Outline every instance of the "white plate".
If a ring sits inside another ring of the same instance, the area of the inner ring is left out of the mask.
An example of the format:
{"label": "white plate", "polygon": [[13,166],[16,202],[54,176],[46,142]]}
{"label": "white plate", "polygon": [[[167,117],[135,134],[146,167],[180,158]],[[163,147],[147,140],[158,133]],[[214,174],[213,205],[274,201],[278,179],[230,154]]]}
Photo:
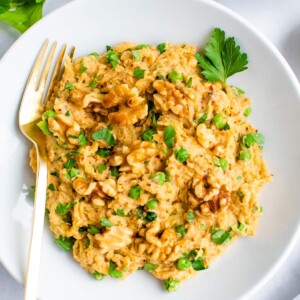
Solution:
{"label": "white plate", "polygon": [[21,135],[17,127],[17,115],[20,98],[30,69],[40,46],[46,37],[77,47],[76,54],[81,55],[97,51],[104,51],[105,44],[113,45],[121,41],[133,41],[139,43],[152,43],[157,44],[166,40],[173,43],[186,42],[203,46],[209,34],[214,27],[221,27],[229,36],[235,36],[242,49],[248,53],[250,62],[248,71],[235,75],[229,82],[247,91],[253,102],[253,114],[250,121],[266,136],[264,156],[275,179],[264,188],[260,196],[264,211],[257,234],[254,238],[240,239],[229,248],[227,252],[214,262],[207,271],[199,272],[198,276],[185,282],[177,292],[169,294],[164,292],[159,281],[144,272],[137,272],[123,282],[107,278],[102,282],[95,281],[72,259],[70,254],[63,253],[55,244],[47,227],[45,234],[41,267],[40,292],[40,299],[87,299],[91,300],[105,297],[111,299],[179,299],[191,300],[200,299],[236,299],[249,297],[271,277],[287,256],[295,242],[299,232],[300,212],[299,189],[300,167],[300,91],[299,84],[289,67],[277,50],[260,34],[241,18],[218,4],[209,1],[183,0],[80,0],[71,3],[51,14],[23,35],[18,40],[0,62],[0,109],[1,113],[0,126],[0,192],[0,220],[1,236],[0,259],[13,276],[19,281],[23,281],[26,268],[26,261],[31,225],[32,203],[26,197],[26,189],[34,183],[34,178],[28,166],[28,153],[29,145]]}

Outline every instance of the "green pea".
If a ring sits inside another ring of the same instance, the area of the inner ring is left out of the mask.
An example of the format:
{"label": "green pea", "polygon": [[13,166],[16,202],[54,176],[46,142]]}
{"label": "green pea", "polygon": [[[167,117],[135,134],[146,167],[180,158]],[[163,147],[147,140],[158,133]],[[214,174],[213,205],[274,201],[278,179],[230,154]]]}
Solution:
{"label": "green pea", "polygon": [[147,207],[152,210],[156,209],[158,205],[158,201],[154,199],[150,200],[147,202]]}
{"label": "green pea", "polygon": [[221,114],[217,113],[212,119],[213,124],[214,124],[217,129],[221,129],[225,127],[226,123],[226,121],[225,117]]}
{"label": "green pea", "polygon": [[178,258],[176,265],[177,269],[181,270],[185,270],[189,268],[192,264],[192,263],[187,257],[183,257],[179,259]]}

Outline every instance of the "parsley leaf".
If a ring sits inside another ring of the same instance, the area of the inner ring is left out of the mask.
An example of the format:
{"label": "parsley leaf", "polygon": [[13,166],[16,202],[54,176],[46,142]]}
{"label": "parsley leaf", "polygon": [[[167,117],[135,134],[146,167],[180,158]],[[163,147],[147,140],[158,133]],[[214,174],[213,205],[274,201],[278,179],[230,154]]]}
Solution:
{"label": "parsley leaf", "polygon": [[110,50],[107,54],[106,57],[106,61],[111,64],[114,69],[115,69],[118,63],[119,58],[119,54],[117,52],[113,51]]}
{"label": "parsley leaf", "polygon": [[143,191],[141,188],[136,185],[134,186],[130,189],[129,196],[133,199],[137,200],[140,196]]}
{"label": "parsley leaf", "polygon": [[175,140],[176,132],[173,126],[172,125],[168,125],[165,129],[164,134],[164,140],[168,148],[173,148],[175,143]]}
{"label": "parsley leaf", "polygon": [[92,136],[93,139],[96,140],[105,140],[109,146],[112,146],[116,144],[116,141],[113,135],[108,128],[103,128],[105,129],[102,129],[93,133]]}
{"label": "parsley leaf", "polygon": [[122,277],[122,275],[123,275],[121,271],[117,270],[115,267],[115,263],[111,261],[110,260],[109,267],[109,274],[110,276],[118,279]]}
{"label": "parsley leaf", "polygon": [[144,270],[151,271],[149,270],[154,270],[159,266],[156,264],[146,263],[144,266]]}
{"label": "parsley leaf", "polygon": [[67,251],[71,250],[71,249],[73,246],[76,240],[72,237],[68,238],[68,237],[61,236],[57,238],[56,237],[55,241],[62,250]]}
{"label": "parsley leaf", "polygon": [[247,54],[240,52],[240,46],[236,45],[234,38],[232,37],[225,39],[225,32],[218,28],[215,28],[212,33],[209,41],[206,46],[204,55],[196,54],[195,57],[203,70],[202,75],[208,80],[212,82],[219,81],[225,83],[227,78],[235,74],[235,73],[243,71],[247,69],[248,60],[247,58]]}
{"label": "parsley leaf", "polygon": [[156,130],[154,130],[149,128],[145,130],[142,135],[142,140],[144,141],[148,141],[155,142],[153,138],[153,135],[157,133]]}
{"label": "parsley leaf", "polygon": [[22,1],[18,0],[2,0],[0,3],[0,19],[6,23],[22,33],[26,31],[29,27],[42,18],[42,13],[43,7],[45,0],[26,0]]}
{"label": "parsley leaf", "polygon": [[132,53],[134,57],[137,61],[141,61],[141,56],[139,51],[137,50],[131,50]]}
{"label": "parsley leaf", "polygon": [[101,226],[108,227],[112,227],[114,225],[111,221],[106,218],[101,218]]}
{"label": "parsley leaf", "polygon": [[71,208],[77,204],[76,202],[72,202],[70,203],[65,204],[59,203],[56,207],[56,213],[60,215],[64,215],[68,213]]}
{"label": "parsley leaf", "polygon": [[222,244],[230,240],[231,238],[230,232],[229,231],[221,230],[212,229],[211,234],[211,239],[214,243],[218,244]]}
{"label": "parsley leaf", "polygon": [[138,68],[134,68],[134,77],[138,79],[143,79],[145,75],[145,72],[146,70]]}

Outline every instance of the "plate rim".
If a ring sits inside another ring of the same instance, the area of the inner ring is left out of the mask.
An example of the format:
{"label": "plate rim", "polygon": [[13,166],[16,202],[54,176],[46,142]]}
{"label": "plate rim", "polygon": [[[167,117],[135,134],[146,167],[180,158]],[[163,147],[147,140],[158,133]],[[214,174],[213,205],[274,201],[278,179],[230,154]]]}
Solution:
{"label": "plate rim", "polygon": [[[273,53],[280,64],[286,72],[292,85],[297,93],[297,99],[300,103],[300,84],[293,70],[287,61],[274,44],[258,29],[250,22],[236,12],[218,2],[211,0],[187,0],[206,4],[228,15],[242,24],[251,32]],[[291,253],[296,244],[300,238],[300,218],[299,216],[298,225],[285,249],[271,268],[262,277],[259,282],[252,286],[249,290],[244,292],[240,299],[247,299],[255,294],[268,282],[269,282],[286,260]],[[71,7],[89,1],[87,0],[75,0],[62,5],[49,13],[37,22],[24,33],[14,42],[0,59],[0,71],[2,65],[6,58],[14,48],[18,47],[18,45],[22,40],[27,38],[27,36],[41,24],[47,22],[49,18]],[[18,283],[24,287],[24,280],[18,276],[14,270],[7,264],[1,255],[2,251],[0,251],[0,262],[7,271]]]}

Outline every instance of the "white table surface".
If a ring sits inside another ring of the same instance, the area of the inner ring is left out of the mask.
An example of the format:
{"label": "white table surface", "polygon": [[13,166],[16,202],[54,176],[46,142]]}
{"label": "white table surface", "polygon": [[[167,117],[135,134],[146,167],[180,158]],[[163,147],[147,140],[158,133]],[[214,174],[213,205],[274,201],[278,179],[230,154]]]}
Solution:
{"label": "white table surface", "polygon": [[[286,59],[294,71],[300,81],[300,0],[217,0],[219,2],[237,12],[262,32],[267,38],[273,42]],[[299,240],[289,257],[279,270],[269,282],[249,300],[293,300],[300,292],[300,240]],[[0,263],[0,300],[18,300],[23,298],[23,287],[13,279]],[[19,36],[19,34],[2,23],[0,25],[0,59],[8,49]],[[45,15],[64,4],[73,0],[47,0],[43,11]]]}

